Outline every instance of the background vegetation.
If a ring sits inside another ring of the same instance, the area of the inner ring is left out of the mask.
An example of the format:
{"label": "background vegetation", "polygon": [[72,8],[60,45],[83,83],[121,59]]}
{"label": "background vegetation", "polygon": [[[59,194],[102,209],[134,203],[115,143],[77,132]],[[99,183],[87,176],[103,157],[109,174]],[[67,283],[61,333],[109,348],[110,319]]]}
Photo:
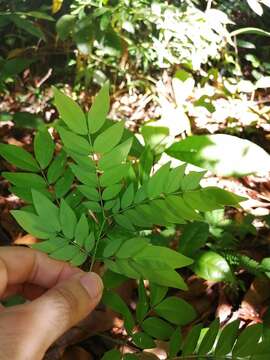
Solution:
{"label": "background vegetation", "polygon": [[[269,144],[270,33],[268,0],[218,1],[86,0],[0,1],[0,96],[1,172],[1,244],[30,245],[61,259],[92,269],[104,275],[106,290],[102,303],[95,313],[81,324],[79,333],[66,335],[48,351],[47,359],[167,359],[191,357],[269,359],[269,275],[270,271],[269,252],[269,171],[270,167]],[[102,184],[92,183],[85,173],[85,158],[90,156],[95,162],[97,178]],[[41,220],[52,211],[56,211],[55,233],[47,235]],[[121,167],[120,178],[109,172],[108,162]],[[63,216],[74,220],[74,228],[69,231],[62,223]],[[75,100],[91,120],[84,126],[85,119]],[[126,155],[120,159],[115,154],[124,147]],[[17,298],[5,301],[7,306],[24,299]],[[175,201],[179,193],[184,202]]]}

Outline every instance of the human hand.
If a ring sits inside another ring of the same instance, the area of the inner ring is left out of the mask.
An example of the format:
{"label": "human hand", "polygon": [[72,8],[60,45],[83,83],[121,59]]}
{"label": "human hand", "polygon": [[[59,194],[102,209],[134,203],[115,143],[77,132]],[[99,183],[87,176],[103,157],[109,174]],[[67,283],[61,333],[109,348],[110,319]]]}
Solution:
{"label": "human hand", "polygon": [[94,273],[87,273],[66,263],[54,260],[42,253],[31,249],[15,247],[0,247],[0,300],[15,294],[20,294],[26,298],[34,301],[21,305],[5,308],[0,303],[0,360],[38,360],[42,359],[46,351],[52,343],[66,331],[88,315],[96,306],[100,300],[103,288],[101,279]]}

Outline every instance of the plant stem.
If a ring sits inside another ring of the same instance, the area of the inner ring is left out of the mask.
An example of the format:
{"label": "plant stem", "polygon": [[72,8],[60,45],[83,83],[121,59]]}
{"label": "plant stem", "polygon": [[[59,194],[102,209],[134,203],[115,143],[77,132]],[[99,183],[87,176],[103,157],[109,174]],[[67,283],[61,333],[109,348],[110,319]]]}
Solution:
{"label": "plant stem", "polygon": [[102,232],[106,222],[106,219],[104,219],[101,225],[98,235],[95,246],[93,255],[91,261],[90,269],[89,271],[91,272],[93,268],[94,263],[96,258],[96,255],[99,243],[101,238]]}

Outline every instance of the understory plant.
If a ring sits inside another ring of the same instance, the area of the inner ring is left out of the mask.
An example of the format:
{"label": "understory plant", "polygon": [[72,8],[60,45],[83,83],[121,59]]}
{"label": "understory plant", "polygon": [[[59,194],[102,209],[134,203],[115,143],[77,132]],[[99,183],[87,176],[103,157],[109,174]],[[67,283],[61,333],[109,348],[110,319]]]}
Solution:
{"label": "understory plant", "polygon": [[[223,357],[232,354],[235,358],[253,355],[255,350],[269,353],[264,341],[260,342],[262,334],[262,325],[256,325],[247,329],[237,338],[239,322],[231,323],[223,330],[218,340],[220,325],[218,320],[214,321],[208,330],[196,321],[197,314],[193,306],[179,297],[171,295],[170,288],[186,290],[187,286],[178,269],[187,267],[192,272],[193,254],[188,252],[189,242],[179,247],[185,254],[171,248],[169,242],[160,241],[160,233],[196,222],[208,222],[205,213],[228,206],[237,206],[243,198],[217,187],[200,187],[200,181],[205,172],[186,171],[186,164],[173,168],[169,162],[159,167],[150,147],[140,145],[133,134],[125,129],[124,121],[114,122],[107,119],[110,104],[109,85],[105,84],[98,94],[87,115],[71,98],[54,88],[55,104],[60,118],[53,129],[54,141],[49,131],[44,127],[36,133],[33,144],[33,155],[20,147],[0,143],[0,153],[5,160],[16,166],[18,171],[1,173],[11,184],[10,191],[26,202],[20,210],[12,210],[11,213],[24,230],[39,239],[32,247],[48,254],[53,258],[69,262],[90,271],[96,263],[101,267],[105,284],[104,303],[123,316],[127,336],[122,345],[129,343],[135,354],[123,355],[116,349],[104,355],[104,359],[136,359],[141,349],[155,348],[157,340],[168,341],[168,358],[178,355],[188,356],[198,354],[203,357],[210,353]],[[127,279],[135,279],[138,284],[138,301],[135,316],[114,289]],[[192,322],[193,326],[187,337],[182,341],[181,328]],[[193,248],[194,252],[202,246],[199,242]]]}

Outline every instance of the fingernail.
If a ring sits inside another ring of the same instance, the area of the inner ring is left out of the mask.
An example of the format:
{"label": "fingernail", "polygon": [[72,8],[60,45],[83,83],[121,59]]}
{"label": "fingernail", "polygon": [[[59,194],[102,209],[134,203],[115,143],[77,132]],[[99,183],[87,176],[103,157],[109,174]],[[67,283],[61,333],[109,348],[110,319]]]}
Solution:
{"label": "fingernail", "polygon": [[93,299],[101,296],[103,289],[103,284],[101,278],[95,273],[90,273],[86,274],[80,278],[80,281],[82,285],[88,293],[91,298],[93,298]]}

